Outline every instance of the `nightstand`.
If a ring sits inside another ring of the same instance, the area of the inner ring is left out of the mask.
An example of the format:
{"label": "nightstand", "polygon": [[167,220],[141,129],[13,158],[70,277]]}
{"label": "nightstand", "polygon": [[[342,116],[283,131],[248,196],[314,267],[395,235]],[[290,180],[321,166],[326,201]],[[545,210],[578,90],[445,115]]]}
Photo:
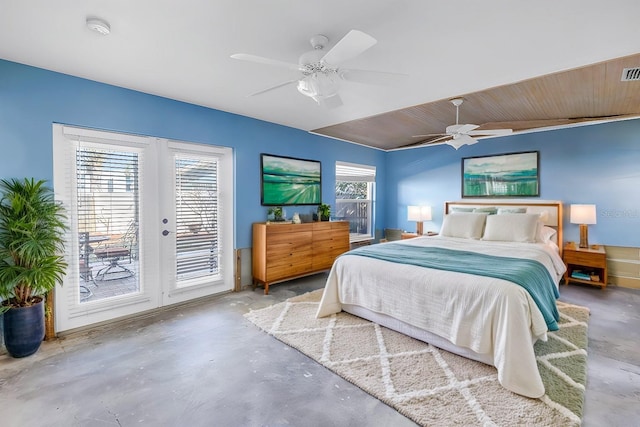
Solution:
{"label": "nightstand", "polygon": [[565,285],[571,282],[593,285],[603,288],[607,287],[607,269],[606,252],[603,246],[594,245],[589,248],[580,248],[573,243],[569,243],[564,246],[563,253],[563,257],[567,270],[564,276]]}
{"label": "nightstand", "polygon": [[[416,233],[407,232],[403,232],[401,236],[401,239],[409,239],[413,238],[418,237],[418,234]],[[425,236],[434,236],[439,234],[436,232],[429,231],[422,235]]]}
{"label": "nightstand", "polygon": [[418,237],[418,233],[404,232],[401,234],[401,238],[402,240],[406,239],[410,239],[413,238]]}

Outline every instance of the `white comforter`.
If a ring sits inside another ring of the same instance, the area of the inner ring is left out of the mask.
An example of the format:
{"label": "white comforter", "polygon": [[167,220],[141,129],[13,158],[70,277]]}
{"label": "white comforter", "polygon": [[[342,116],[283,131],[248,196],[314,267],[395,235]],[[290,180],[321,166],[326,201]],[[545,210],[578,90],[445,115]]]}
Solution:
{"label": "white comforter", "polygon": [[[457,346],[468,348],[478,353],[492,355],[494,365],[497,369],[499,382],[506,388],[521,395],[537,398],[544,394],[544,388],[538,370],[532,343],[537,339],[547,340],[547,327],[543,317],[533,300],[525,289],[506,280],[394,263],[365,257],[345,254],[337,259],[330,272],[317,315],[323,317],[341,311],[343,303],[357,305],[378,313],[382,313],[445,338]],[[564,263],[553,247],[543,244],[477,241],[466,239],[438,237],[422,237],[393,243],[424,246],[439,246],[447,248],[485,253],[491,255],[533,259],[543,264],[557,284],[565,269]]]}

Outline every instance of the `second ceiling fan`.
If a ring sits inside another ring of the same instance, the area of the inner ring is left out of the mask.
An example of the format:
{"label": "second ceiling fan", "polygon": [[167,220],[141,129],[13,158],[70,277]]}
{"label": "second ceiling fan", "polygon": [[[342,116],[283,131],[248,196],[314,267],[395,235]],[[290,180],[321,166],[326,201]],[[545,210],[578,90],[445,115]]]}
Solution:
{"label": "second ceiling fan", "polygon": [[320,105],[330,108],[334,108],[343,105],[339,93],[341,80],[370,84],[386,84],[393,83],[397,78],[407,76],[402,74],[345,68],[339,67],[342,63],[356,57],[377,43],[375,38],[359,30],[351,30],[328,51],[323,50],[330,40],[324,35],[313,36],[310,40],[313,50],[304,53],[299,57],[298,64],[291,63],[250,54],[240,53],[231,55],[231,58],[246,61],[287,68],[301,73],[299,78],[286,81],[254,93],[249,96],[259,95],[288,85],[296,85],[300,93],[313,99]]}
{"label": "second ceiling fan", "polygon": [[413,138],[421,138],[424,140],[410,145],[412,146],[421,145],[428,145],[441,142],[451,146],[457,150],[464,145],[473,145],[479,141],[473,136],[479,137],[494,136],[511,134],[513,129],[503,129],[477,130],[481,125],[469,124],[459,124],[459,108],[463,102],[463,98],[454,98],[449,101],[456,107],[456,123],[447,127],[444,133],[436,134],[414,135]]}

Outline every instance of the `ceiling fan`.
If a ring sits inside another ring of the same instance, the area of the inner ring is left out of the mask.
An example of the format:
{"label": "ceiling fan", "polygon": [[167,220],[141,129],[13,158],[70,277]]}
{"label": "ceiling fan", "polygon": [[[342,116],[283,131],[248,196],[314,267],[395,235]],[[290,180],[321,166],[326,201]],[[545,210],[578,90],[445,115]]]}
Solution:
{"label": "ceiling fan", "polygon": [[241,53],[231,55],[231,58],[251,62],[282,67],[297,71],[301,73],[299,78],[287,81],[251,94],[250,96],[259,95],[284,86],[295,84],[300,93],[313,99],[320,105],[330,108],[342,106],[342,101],[338,93],[342,80],[370,84],[386,84],[391,83],[398,77],[407,76],[402,74],[374,71],[342,68],[338,66],[348,60],[356,57],[377,43],[375,38],[359,30],[351,30],[329,50],[325,52],[324,49],[329,41],[325,35],[315,35],[310,40],[313,50],[304,53],[299,57],[298,64],[290,63],[254,55]]}
{"label": "ceiling fan", "polygon": [[430,137],[437,137],[427,141],[422,141],[419,143],[410,145],[427,145],[442,142],[451,146],[457,150],[464,145],[473,145],[479,141],[472,136],[493,136],[511,134],[513,129],[475,130],[481,126],[472,124],[459,124],[459,108],[463,102],[463,98],[454,98],[449,101],[456,107],[456,124],[447,126],[445,134],[437,134],[415,135],[414,138],[420,138],[424,139]]}

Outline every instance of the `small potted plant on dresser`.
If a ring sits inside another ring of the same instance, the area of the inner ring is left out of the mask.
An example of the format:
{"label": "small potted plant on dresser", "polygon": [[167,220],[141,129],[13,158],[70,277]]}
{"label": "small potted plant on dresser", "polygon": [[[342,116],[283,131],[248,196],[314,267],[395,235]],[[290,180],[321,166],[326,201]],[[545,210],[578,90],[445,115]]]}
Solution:
{"label": "small potted plant on dresser", "polygon": [[320,204],[317,209],[318,216],[319,216],[321,221],[329,221],[330,217],[331,209],[330,205],[326,204]]}
{"label": "small potted plant on dresser", "polygon": [[4,318],[4,337],[6,350],[12,357],[24,357],[35,353],[39,348],[45,334],[44,311],[44,299],[46,294],[62,281],[67,265],[62,255],[66,227],[63,207],[53,199],[53,191],[45,185],[45,181],[30,179],[18,180],[0,180],[0,300],[0,311]]}
{"label": "small potted plant on dresser", "polygon": [[268,218],[273,221],[277,222],[281,222],[284,221],[283,214],[283,208],[280,206],[276,206],[274,207],[270,207],[268,210]]}

